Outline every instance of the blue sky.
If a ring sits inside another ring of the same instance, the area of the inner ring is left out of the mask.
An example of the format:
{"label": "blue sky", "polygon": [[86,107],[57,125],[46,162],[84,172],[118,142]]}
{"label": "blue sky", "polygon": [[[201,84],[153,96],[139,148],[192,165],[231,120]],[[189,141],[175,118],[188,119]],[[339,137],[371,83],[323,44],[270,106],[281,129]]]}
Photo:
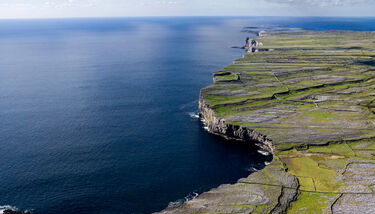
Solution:
{"label": "blue sky", "polygon": [[98,17],[153,16],[375,16],[375,0],[0,0],[0,18],[51,18],[55,17],[59,18],[70,17]]}

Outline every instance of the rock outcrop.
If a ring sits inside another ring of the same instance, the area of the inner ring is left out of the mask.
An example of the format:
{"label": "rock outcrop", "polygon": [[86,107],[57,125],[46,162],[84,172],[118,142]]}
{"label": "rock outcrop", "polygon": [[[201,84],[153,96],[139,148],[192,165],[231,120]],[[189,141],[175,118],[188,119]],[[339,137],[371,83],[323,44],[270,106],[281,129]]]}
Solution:
{"label": "rock outcrop", "polygon": [[5,211],[4,209],[3,214],[32,214],[29,212],[16,211],[8,209],[6,210]]}
{"label": "rock outcrop", "polygon": [[263,44],[263,43],[249,37],[247,37],[246,41],[244,46],[238,47],[240,46],[234,46],[231,48],[237,48],[244,49],[249,53],[262,52],[266,51],[270,51],[270,49],[264,48],[259,48],[264,45]]}
{"label": "rock outcrop", "polygon": [[264,44],[260,42],[250,38],[249,36],[246,40],[246,42],[244,48],[245,50],[246,48],[247,52],[258,52],[259,50],[259,46],[261,46]]}

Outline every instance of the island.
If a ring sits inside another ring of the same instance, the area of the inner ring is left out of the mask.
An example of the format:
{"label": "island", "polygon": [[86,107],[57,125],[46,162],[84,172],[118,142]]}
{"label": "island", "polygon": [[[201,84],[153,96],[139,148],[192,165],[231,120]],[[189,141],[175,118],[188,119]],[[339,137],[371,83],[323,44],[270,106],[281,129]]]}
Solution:
{"label": "island", "polygon": [[200,196],[181,205],[171,206],[160,212],[164,214],[175,213],[375,213],[375,51],[375,32],[334,31],[312,31],[296,30],[265,30],[250,44],[251,50],[242,57],[213,75],[213,84],[201,90],[199,106],[200,115],[210,133],[256,145],[262,150],[273,154],[273,161],[263,169],[239,180],[234,184],[224,184],[200,195]]}

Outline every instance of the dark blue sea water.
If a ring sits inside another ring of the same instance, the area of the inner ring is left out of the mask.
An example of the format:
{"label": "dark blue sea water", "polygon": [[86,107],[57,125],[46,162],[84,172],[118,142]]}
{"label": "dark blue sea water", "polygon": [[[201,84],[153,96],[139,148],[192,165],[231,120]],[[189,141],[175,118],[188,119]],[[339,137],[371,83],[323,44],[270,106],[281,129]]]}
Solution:
{"label": "dark blue sea water", "polygon": [[243,44],[247,34],[241,32],[242,27],[254,26],[289,27],[299,27],[317,30],[343,29],[348,30],[375,30],[375,18],[255,18],[233,17],[229,18],[198,17],[194,18],[127,18],[105,19],[0,20],[0,205],[9,205],[38,214],[52,213],[93,214],[148,213],[163,209],[171,202],[183,199],[190,194],[206,191],[223,183],[234,183],[237,179],[247,176],[253,168],[261,169],[269,158],[261,155],[254,149],[238,143],[228,142],[205,132],[199,120],[192,115],[197,111],[199,89],[212,83],[211,74],[242,55],[242,51],[229,47]]}

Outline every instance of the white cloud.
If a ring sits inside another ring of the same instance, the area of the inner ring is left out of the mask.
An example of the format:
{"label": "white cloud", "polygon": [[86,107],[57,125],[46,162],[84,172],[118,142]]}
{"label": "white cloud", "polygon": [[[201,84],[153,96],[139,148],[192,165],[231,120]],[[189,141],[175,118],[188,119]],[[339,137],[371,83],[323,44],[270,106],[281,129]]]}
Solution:
{"label": "white cloud", "polygon": [[95,2],[92,0],[46,0],[48,1],[44,1],[44,6],[47,7],[57,8],[74,7],[93,7]]}
{"label": "white cloud", "polygon": [[341,6],[339,7],[346,6],[368,4],[372,2],[375,3],[371,0],[265,0],[263,1],[274,3],[283,4],[291,6],[315,6],[324,7]]}
{"label": "white cloud", "polygon": [[374,16],[375,0],[0,0],[0,18],[28,18],[43,17],[47,18],[56,17],[97,17],[130,16],[271,16],[370,16]]}

